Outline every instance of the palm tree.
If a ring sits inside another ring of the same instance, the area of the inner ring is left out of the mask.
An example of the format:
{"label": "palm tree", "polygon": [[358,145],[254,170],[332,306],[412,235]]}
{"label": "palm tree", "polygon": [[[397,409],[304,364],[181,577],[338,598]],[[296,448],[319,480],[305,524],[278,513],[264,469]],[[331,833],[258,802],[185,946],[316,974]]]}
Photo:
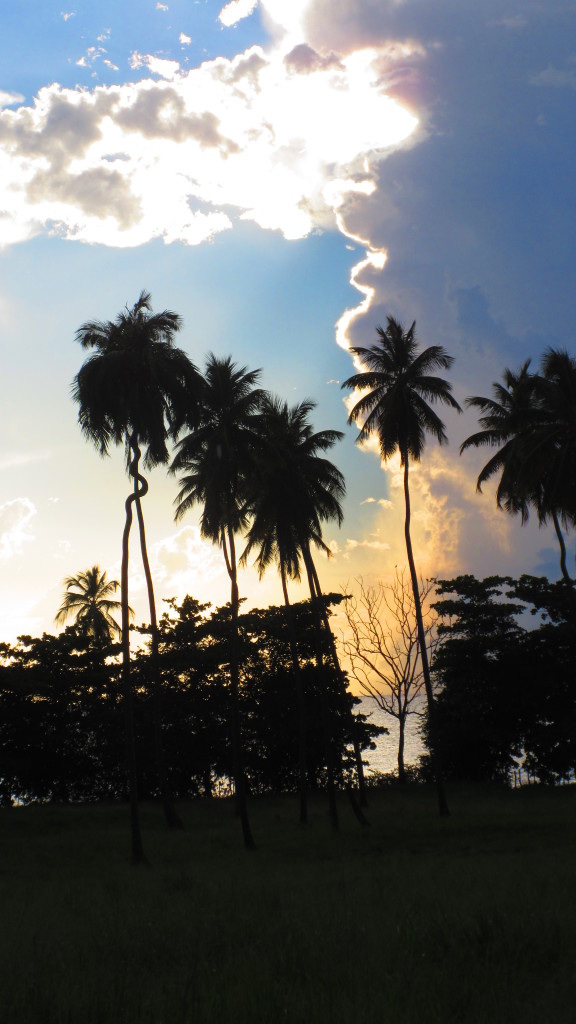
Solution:
{"label": "palm tree", "polygon": [[576,360],[565,350],[549,348],[543,355],[541,362],[541,372],[536,381],[536,401],[537,413],[524,447],[523,471],[520,477],[520,488],[529,488],[531,481],[536,481],[540,489],[538,510],[542,522],[551,515],[561,547],[561,558],[563,575],[566,580],[571,580],[566,568],[561,533],[558,523],[558,517],[567,527],[576,524]]}
{"label": "palm tree", "polygon": [[[496,474],[500,474],[496,494],[497,505],[513,515],[520,514],[523,525],[528,520],[531,507],[535,509],[541,526],[552,519],[560,548],[560,564],[563,577],[570,580],[566,565],[566,551],[560,520],[565,524],[574,518],[574,452],[569,456],[566,448],[559,441],[559,434],[576,436],[576,419],[574,408],[576,401],[576,365],[567,354],[550,350],[543,359],[541,376],[530,372],[530,360],[526,361],[517,372],[504,368],[503,383],[495,382],[492,387],[492,398],[473,396],[465,400],[468,406],[479,410],[481,430],[473,434],[461,444],[460,453],[472,447],[493,447],[498,449],[479,473],[477,484],[478,491],[482,491],[482,485]],[[566,460],[572,458],[572,500],[567,500],[569,474]]]}
{"label": "palm tree", "polygon": [[239,606],[238,571],[235,536],[245,529],[247,522],[247,481],[258,440],[258,411],[265,393],[256,387],[261,371],[248,371],[246,367],[238,368],[229,357],[219,358],[210,353],[206,367],[198,428],[179,441],[171,469],[175,473],[180,473],[180,490],[176,499],[176,520],[180,519],[198,503],[202,506],[200,523],[202,535],[221,546],[231,586],[231,627],[230,676],[232,700],[232,744],[236,798],[245,847],[252,850],[254,843],[247,814],[239,710],[239,635],[238,622]]}
{"label": "palm tree", "polygon": [[[442,378],[431,375],[431,371],[449,368],[454,360],[441,346],[431,346],[419,352],[415,334],[415,321],[407,331],[394,317],[388,316],[386,328],[377,327],[378,342],[370,348],[352,348],[351,352],[368,368],[354,375],[344,382],[342,387],[364,392],[351,411],[347,422],[362,423],[357,441],[362,442],[374,434],[378,438],[382,459],[386,462],[398,451],[404,471],[405,539],[414,600],[420,654],[427,698],[431,733],[436,751],[436,718],[417,575],[412,546],[410,527],[411,513],[409,483],[410,461],[420,462],[427,434],[431,434],[441,445],[447,442],[444,425],[430,404],[439,402],[460,412],[460,406],[451,394],[451,384]],[[435,753],[435,771],[440,815],[449,814],[438,759]]]}
{"label": "palm tree", "polygon": [[[123,310],[114,321],[88,321],[76,331],[76,339],[84,349],[93,350],[73,381],[72,395],[79,407],[78,419],[83,433],[97,448],[102,456],[108,455],[111,444],[124,445],[128,472],[133,481],[133,490],[125,502],[126,516],[122,547],[121,593],[122,617],[122,652],[130,783],[132,827],[132,859],[136,864],[144,859],[138,820],[130,663],[128,589],[129,536],[132,522],[132,504],[136,504],[150,607],[153,653],[156,666],[156,693],[160,696],[157,670],[157,629],[153,587],[146,549],[141,501],[149,487],[140,470],[141,444],[145,449],[144,464],[150,468],[168,461],[167,438],[176,436],[187,415],[191,415],[200,384],[200,375],[184,351],[175,347],[173,339],[182,326],[181,318],[171,310],[153,315],[150,294],[143,290],[134,306]],[[165,812],[169,823],[177,823],[168,798],[160,743],[157,747]],[[157,735],[159,740],[159,713]]]}
{"label": "palm tree", "polygon": [[[253,552],[257,553],[255,562],[260,578],[273,561],[277,564],[282,584],[297,697],[299,725],[299,757],[300,821],[307,822],[306,770],[306,716],[296,637],[287,586],[287,579],[300,580],[304,562],[315,609],[317,596],[314,569],[310,548],[311,542],[326,553],[331,553],[322,537],[322,522],[334,519],[340,524],[343,515],[340,501],[345,491],[344,478],[337,468],[320,454],[331,448],[344,435],[334,430],[314,432],[308,418],[316,404],[308,399],[293,407],[273,396],[266,396],[261,407],[261,441],[251,478],[250,512],[251,524],[241,561],[245,563]],[[332,765],[329,747],[331,739],[326,735],[331,815],[335,818]],[[321,664],[322,656],[319,644],[317,656]]]}
{"label": "palm tree", "polygon": [[60,607],[55,618],[56,624],[63,624],[72,617],[81,631],[95,641],[100,648],[107,645],[122,631],[113,616],[121,609],[121,603],[113,598],[119,587],[118,580],[107,580],[106,573],[101,571],[98,564],[74,576],[67,577],[64,581],[65,593]]}

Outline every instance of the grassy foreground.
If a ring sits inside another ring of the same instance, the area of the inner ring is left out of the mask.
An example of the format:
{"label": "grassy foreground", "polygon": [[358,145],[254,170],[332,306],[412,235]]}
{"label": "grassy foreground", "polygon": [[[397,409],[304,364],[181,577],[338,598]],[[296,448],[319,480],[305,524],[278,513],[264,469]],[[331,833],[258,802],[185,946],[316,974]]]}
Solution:
{"label": "grassy foreground", "polygon": [[298,826],[296,801],[267,799],[250,804],[257,851],[245,854],[230,804],[222,801],[181,805],[186,832],[166,832],[159,807],[143,808],[144,841],[151,866],[131,869],[128,860],[128,813],[126,807],[31,807],[0,811],[0,893],[2,916],[0,959],[0,1021],[4,1024],[271,1024],[294,1022],[309,1024],[564,1024],[576,1020],[576,793],[575,789],[506,791],[470,788],[449,793],[453,817],[439,821],[433,792],[421,788],[402,793],[390,788],[371,795],[370,828],[360,829],[343,801],[341,835],[331,835],[323,802],[313,803],[311,825]]}

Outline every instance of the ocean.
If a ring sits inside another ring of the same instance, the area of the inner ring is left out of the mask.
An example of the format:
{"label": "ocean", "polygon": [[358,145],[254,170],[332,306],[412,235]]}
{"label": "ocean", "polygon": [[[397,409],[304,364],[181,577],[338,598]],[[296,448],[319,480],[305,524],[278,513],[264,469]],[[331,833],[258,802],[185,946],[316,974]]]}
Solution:
{"label": "ocean", "polygon": [[[365,751],[362,758],[369,763],[366,772],[367,779],[373,771],[384,773],[397,771],[397,760],[399,728],[397,720],[383,711],[378,706],[374,700],[368,697],[361,697],[361,704],[356,706],[356,711],[366,715],[373,724],[386,727],[390,734],[380,736],[375,739],[376,747],[374,751]],[[405,766],[415,765],[419,757],[426,751],[419,735],[420,716],[412,713],[408,718],[405,731],[405,745],[404,756]],[[423,694],[413,705],[417,710],[421,711],[425,704],[425,698]]]}

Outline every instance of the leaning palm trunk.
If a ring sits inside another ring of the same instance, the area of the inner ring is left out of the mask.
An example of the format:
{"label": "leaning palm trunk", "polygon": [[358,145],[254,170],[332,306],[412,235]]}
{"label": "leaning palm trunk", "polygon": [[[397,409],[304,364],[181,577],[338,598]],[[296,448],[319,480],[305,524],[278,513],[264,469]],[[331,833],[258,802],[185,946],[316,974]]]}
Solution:
{"label": "leaning palm trunk", "polygon": [[230,654],[230,676],[232,697],[231,706],[231,736],[236,805],[240,819],[245,849],[251,850],[255,848],[247,811],[246,793],[239,706],[239,626],[238,622],[239,610],[239,594],[237,580],[237,571],[235,547],[233,532],[228,526],[227,537],[223,534],[222,539],[224,554],[231,585],[231,631]]}
{"label": "leaning palm trunk", "polygon": [[321,693],[320,710],[322,740],[327,773],[327,791],[330,821],[335,832],[339,830],[339,819],[336,798],[336,792],[332,732],[330,725],[327,703],[327,684],[321,644],[322,631],[321,612],[320,607],[321,603],[317,590],[315,580],[315,571],[308,543],[304,541],[301,547],[309,585],[312,611],[314,619],[315,631],[315,645],[316,661]]}
{"label": "leaning palm trunk", "polygon": [[404,473],[405,519],[405,540],[413,593],[419,647],[425,688],[427,699],[429,723],[432,752],[432,764],[436,785],[440,817],[449,816],[449,812],[442,775],[440,757],[438,746],[438,733],[436,707],[433,695],[420,596],[411,540],[410,527],[411,512],[409,486],[409,466],[408,451],[403,451]]}
{"label": "leaning palm trunk", "polygon": [[563,579],[567,582],[573,582],[567,570],[566,549],[565,543],[558,516],[554,509],[551,514],[560,549],[560,565]]}
{"label": "leaning palm trunk", "polygon": [[[125,716],[126,752],[131,824],[132,863],[136,865],[146,862],[142,841],[138,801],[138,792],[134,716],[134,704],[130,670],[129,606],[128,598],[129,539],[133,516],[132,504],[138,498],[137,478],[135,477],[134,492],[129,495],[125,503],[126,517],[122,545],[121,584],[122,667],[122,678]],[[132,475],[132,463],[129,471]]]}
{"label": "leaning palm trunk", "polygon": [[152,578],[147,551],[144,520],[140,499],[148,493],[148,483],[138,469],[140,450],[136,442],[132,441],[132,449],[134,453],[133,472],[135,489],[138,481],[140,488],[136,493],[136,507],[139,529],[141,554],[148,594],[151,635],[151,655],[154,713],[154,738],[155,756],[165,820],[169,828],[183,828],[183,823],[174,806],[168,783],[162,734],[161,703],[161,685],[158,646],[158,631],[155,600]]}
{"label": "leaning palm trunk", "polygon": [[281,568],[281,578],[285,607],[285,612],[288,629],[294,680],[295,684],[298,719],[298,731],[300,810],[300,822],[305,825],[308,821],[307,802],[307,768],[306,745],[306,717],[304,693],[300,663],[298,654],[295,627],[288,593],[285,568],[282,563]]}

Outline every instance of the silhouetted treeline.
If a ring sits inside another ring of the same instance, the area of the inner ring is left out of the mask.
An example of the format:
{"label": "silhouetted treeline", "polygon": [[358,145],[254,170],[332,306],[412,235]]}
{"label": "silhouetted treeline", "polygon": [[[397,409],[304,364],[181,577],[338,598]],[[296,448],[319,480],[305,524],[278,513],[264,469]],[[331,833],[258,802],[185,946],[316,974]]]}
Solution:
{"label": "silhouetted treeline", "polygon": [[[573,683],[576,660],[576,585],[565,580],[552,583],[545,578],[522,575],[518,580],[496,576],[480,580],[466,574],[452,580],[438,582],[437,592],[441,599],[434,605],[442,619],[439,629],[441,640],[434,663],[437,692],[438,741],[445,778],[454,780],[509,781],[519,759],[524,761],[524,770],[546,783],[557,783],[574,772],[576,765],[576,688]],[[430,751],[431,743],[429,727],[425,723],[423,736]],[[429,758],[423,758],[423,776],[430,775]]]}
{"label": "silhouetted treeline", "polygon": [[[57,636],[21,637],[16,645],[0,644],[0,800],[85,801],[127,798],[120,668],[117,645],[98,643],[74,626]],[[162,684],[162,723],[169,783],[174,797],[208,796],[228,791],[234,773],[229,743],[231,703],[228,668],[230,621],[230,606],[211,610],[188,596],[180,605],[173,601],[159,623],[159,655]],[[292,664],[284,608],[273,607],[240,615],[241,655],[241,698],[247,784],[251,793],[298,792],[298,721]],[[309,603],[294,605],[307,710],[308,782],[310,790],[324,786],[326,772],[319,723],[322,692],[327,693],[331,733],[338,777],[343,781],[352,770],[351,710],[358,701],[344,687],[342,676],[326,667],[321,681],[315,666],[316,638]],[[158,795],[158,777],[154,754],[154,708],[153,675],[146,627],[140,627],[143,647],[134,656],[135,708],[139,795],[148,799]],[[366,750],[379,730],[357,715],[362,749]],[[329,595],[327,605],[341,600],[340,595]]]}

